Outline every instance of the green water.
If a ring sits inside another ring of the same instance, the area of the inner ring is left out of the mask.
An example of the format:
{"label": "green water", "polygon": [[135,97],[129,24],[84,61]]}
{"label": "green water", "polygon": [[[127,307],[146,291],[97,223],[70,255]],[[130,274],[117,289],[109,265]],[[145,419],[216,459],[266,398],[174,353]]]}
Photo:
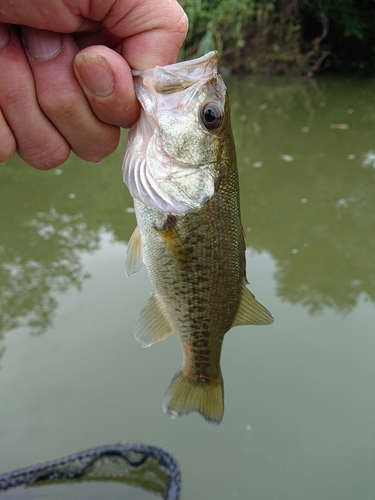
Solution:
{"label": "green water", "polygon": [[0,167],[0,473],[63,456],[98,445],[127,440],[156,445],[170,450],[180,463],[183,475],[182,500],[200,499],[219,500],[374,500],[375,494],[375,86],[374,80],[228,80],[232,104],[233,126],[238,151],[242,214],[248,248],[247,267],[251,290],[275,317],[275,324],[265,327],[238,327],[226,335],[221,361],[225,385],[225,416],[220,426],[209,425],[198,414],[171,421],[161,410],[161,399],[183,357],[176,337],[143,350],[131,333],[136,317],[152,290],[145,269],[128,279],[124,272],[126,244],[135,226],[132,202],[121,179],[121,165],[126,138],[110,158],[98,165],[84,163],[72,156],[67,164],[49,172],[35,171],[15,158]]}
{"label": "green water", "polygon": [[156,496],[144,490],[133,488],[123,484],[118,484],[114,482],[96,482],[90,483],[88,482],[78,483],[71,481],[65,484],[42,486],[33,486],[25,488],[12,488],[3,493],[0,493],[0,499],[5,500],[98,500],[160,500],[160,495]]}

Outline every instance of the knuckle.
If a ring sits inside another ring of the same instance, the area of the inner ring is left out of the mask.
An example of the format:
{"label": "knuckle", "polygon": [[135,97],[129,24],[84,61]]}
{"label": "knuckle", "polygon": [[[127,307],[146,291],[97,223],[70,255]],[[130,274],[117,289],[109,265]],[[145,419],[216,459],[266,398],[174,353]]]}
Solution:
{"label": "knuckle", "polygon": [[64,91],[57,91],[51,88],[43,91],[43,92],[38,94],[38,101],[41,108],[48,117],[53,118],[57,117],[60,119],[64,120],[73,118],[76,108],[77,101],[76,96],[73,95]]}
{"label": "knuckle", "polygon": [[20,155],[26,163],[35,168],[41,170],[47,170],[58,166],[66,162],[70,154],[70,146],[64,141],[59,141],[58,145],[54,140],[50,144],[41,148],[36,146],[28,150],[24,150],[19,152]]}
{"label": "knuckle", "polygon": [[131,102],[125,102],[120,104],[114,108],[110,114],[110,108],[106,109],[97,107],[93,111],[98,119],[104,124],[117,127],[128,128],[139,118],[140,111],[138,102],[129,101]]}
{"label": "knuckle", "polygon": [[7,86],[6,88],[1,88],[0,97],[2,110],[8,114],[13,116],[19,113],[24,113],[28,111],[32,105],[32,99],[30,99],[30,94],[31,92],[27,82],[17,81],[11,86]]}
{"label": "knuckle", "polygon": [[182,35],[180,36],[182,36],[184,40],[186,36],[188,31],[189,24],[188,17],[184,10],[181,8],[180,16],[176,23],[176,31]]}
{"label": "knuckle", "polygon": [[4,162],[8,160],[15,154],[17,147],[17,145],[14,137],[12,133],[1,133],[0,131],[0,162]]}
{"label": "knuckle", "polygon": [[119,143],[120,137],[120,129],[117,127],[111,127],[106,133],[102,133],[99,138],[94,136],[88,145],[87,143],[86,146],[77,148],[72,147],[72,149],[77,156],[86,161],[93,162],[99,162],[111,154],[115,151]]}

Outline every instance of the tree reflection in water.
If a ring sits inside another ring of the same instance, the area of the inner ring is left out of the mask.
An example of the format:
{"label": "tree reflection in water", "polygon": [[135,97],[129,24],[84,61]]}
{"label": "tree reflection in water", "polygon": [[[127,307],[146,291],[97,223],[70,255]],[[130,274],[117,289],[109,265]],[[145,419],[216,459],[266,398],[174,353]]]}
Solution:
{"label": "tree reflection in water", "polygon": [[59,213],[52,207],[48,212],[38,212],[25,221],[20,231],[24,235],[22,248],[16,249],[7,245],[0,247],[1,262],[0,271],[0,331],[10,330],[26,324],[34,333],[40,333],[51,325],[54,311],[57,306],[56,294],[64,292],[72,285],[79,289],[85,276],[80,260],[80,252],[85,251],[94,251],[98,246],[99,238],[97,232],[87,227],[83,214],[70,215],[65,213]]}
{"label": "tree reflection in water", "polygon": [[241,184],[241,200],[244,224],[247,229],[247,243],[256,251],[267,250],[275,259],[277,268],[276,279],[277,294],[285,301],[307,307],[310,313],[321,312],[326,306],[346,314],[353,309],[361,296],[375,303],[375,263],[372,257],[375,253],[375,173],[371,155],[375,134],[375,100],[372,80],[333,80],[320,81],[262,81],[233,83],[238,93],[233,103],[234,129],[239,157]]}
{"label": "tree reflection in water", "polygon": [[99,248],[101,231],[110,231],[115,240],[126,240],[131,229],[126,230],[126,222],[132,221],[133,215],[125,213],[125,207],[130,205],[131,201],[122,183],[120,169],[123,146],[103,165],[91,165],[81,161],[72,155],[70,161],[60,169],[45,172],[37,171],[25,165],[16,157],[0,166],[0,267],[0,340],[5,332],[25,325],[33,333],[41,333],[51,326],[58,303],[58,295],[73,287],[80,289],[86,276],[82,264],[82,254],[94,251]]}

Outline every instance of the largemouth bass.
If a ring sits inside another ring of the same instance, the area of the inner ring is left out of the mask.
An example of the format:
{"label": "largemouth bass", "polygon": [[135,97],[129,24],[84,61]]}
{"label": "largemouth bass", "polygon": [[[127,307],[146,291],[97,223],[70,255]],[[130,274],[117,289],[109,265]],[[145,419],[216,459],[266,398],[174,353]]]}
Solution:
{"label": "largemouth bass", "polygon": [[124,180],[133,196],[138,226],[130,239],[127,252],[126,271],[129,276],[145,263],[155,291],[140,314],[135,327],[135,338],[144,346],[149,346],[177,332],[183,351],[183,365],[172,381],[163,399],[163,410],[173,417],[197,411],[208,421],[219,423],[224,413],[223,382],[220,366],[220,356],[225,333],[236,325],[269,324],[274,319],[248,289],[245,268],[245,240],[240,218],[239,191],[235,147],[231,129],[229,103],[226,87],[217,70],[218,56],[215,51],[198,59],[143,71],[133,71],[137,96],[142,106],[140,120],[130,129],[123,167]]}

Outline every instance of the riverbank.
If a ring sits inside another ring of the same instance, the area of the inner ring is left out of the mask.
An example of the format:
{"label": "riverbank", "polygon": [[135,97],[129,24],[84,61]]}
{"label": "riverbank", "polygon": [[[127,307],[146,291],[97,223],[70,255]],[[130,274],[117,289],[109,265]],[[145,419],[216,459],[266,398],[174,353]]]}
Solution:
{"label": "riverbank", "polygon": [[285,75],[305,74],[311,76],[325,71],[346,72],[350,71],[372,73],[375,66],[375,36],[373,28],[375,17],[375,4],[370,0],[363,0],[359,8],[349,1],[326,0],[322,3],[306,0],[179,0],[189,18],[189,33],[183,48],[183,58],[201,55],[216,48],[220,52],[222,65],[236,73],[272,74]]}

